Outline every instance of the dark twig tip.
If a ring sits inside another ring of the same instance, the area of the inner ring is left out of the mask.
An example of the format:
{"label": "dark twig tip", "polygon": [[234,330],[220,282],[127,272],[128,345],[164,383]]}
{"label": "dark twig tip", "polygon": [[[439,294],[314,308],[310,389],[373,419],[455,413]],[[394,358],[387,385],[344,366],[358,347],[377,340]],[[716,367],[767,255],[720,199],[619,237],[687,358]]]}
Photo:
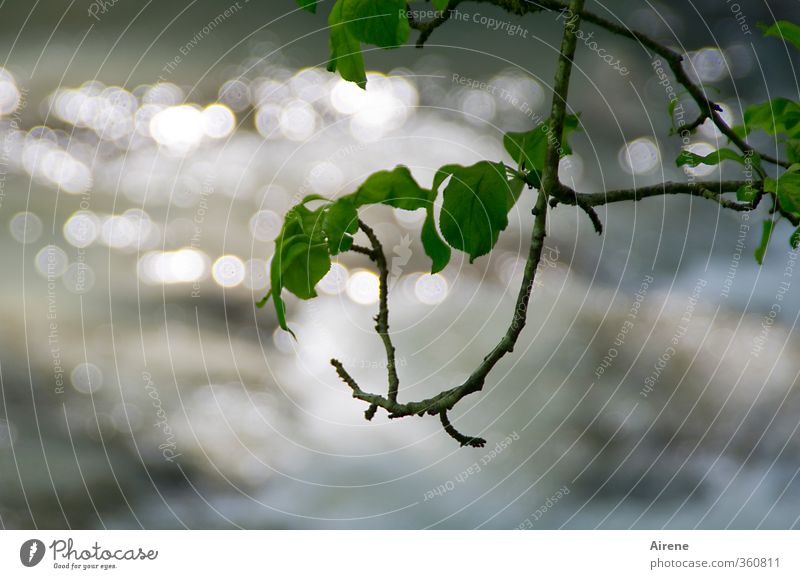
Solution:
{"label": "dark twig tip", "polygon": [[445,431],[453,438],[458,441],[461,446],[482,447],[486,444],[485,440],[479,437],[473,437],[464,435],[459,432],[453,427],[448,418],[446,410],[443,410],[439,413],[441,422]]}

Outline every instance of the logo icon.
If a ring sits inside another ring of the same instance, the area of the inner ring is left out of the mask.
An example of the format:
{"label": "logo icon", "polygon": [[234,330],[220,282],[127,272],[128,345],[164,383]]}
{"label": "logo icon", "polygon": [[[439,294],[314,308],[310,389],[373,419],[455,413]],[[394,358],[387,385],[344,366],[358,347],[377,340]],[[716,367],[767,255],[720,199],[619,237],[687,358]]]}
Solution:
{"label": "logo icon", "polygon": [[45,546],[43,542],[37,539],[30,539],[23,543],[20,549],[20,559],[23,565],[27,567],[33,567],[40,563],[45,554]]}
{"label": "logo icon", "polygon": [[412,256],[411,243],[411,238],[409,234],[402,236],[399,243],[393,247],[393,256],[391,262],[390,278],[388,282],[390,289],[403,273],[403,267],[407,264]]}

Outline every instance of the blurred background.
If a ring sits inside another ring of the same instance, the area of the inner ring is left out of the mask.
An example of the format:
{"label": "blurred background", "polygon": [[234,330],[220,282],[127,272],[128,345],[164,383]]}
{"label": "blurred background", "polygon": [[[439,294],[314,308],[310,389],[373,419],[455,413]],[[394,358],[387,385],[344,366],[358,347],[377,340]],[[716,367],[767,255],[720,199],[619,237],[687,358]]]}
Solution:
{"label": "blurred background", "polygon": [[[337,356],[366,389],[382,393],[387,388],[382,345],[372,329],[378,279],[361,256],[343,254],[310,303],[287,298],[288,316],[298,341],[278,329],[273,312],[254,305],[268,286],[267,268],[283,215],[301,196],[349,194],[372,172],[405,163],[425,187],[441,164],[504,159],[503,131],[529,129],[547,114],[561,24],[551,12],[516,18],[485,4],[462,3],[459,17],[436,31],[424,49],[366,50],[369,81],[365,92],[327,72],[326,1],[316,16],[296,10],[291,0],[45,1],[0,6],[0,229],[3,272],[0,282],[0,527],[21,528],[790,528],[800,520],[798,289],[788,223],[779,225],[761,268],[753,258],[766,208],[750,216],[722,210],[707,200],[677,196],[602,207],[603,237],[572,207],[555,208],[526,328],[514,352],[498,365],[482,392],[464,399],[450,417],[461,431],[488,439],[485,449],[460,449],[433,418],[389,421],[380,411],[371,423],[327,362]],[[421,213],[368,208],[361,217],[376,228],[392,264],[391,324],[398,352],[402,400],[419,399],[459,383],[500,338],[512,315],[532,224],[533,191],[524,192],[495,251],[471,264],[460,253],[435,277],[419,243]],[[588,25],[586,31],[628,74],[580,43],[569,103],[584,125],[561,169],[561,179],[584,193],[670,180],[741,178],[736,166],[699,167],[688,175],[674,165],[682,139],[670,135],[669,94],[642,47]],[[762,39],[756,25],[800,14],[797,0],[660,2],[615,1],[586,7],[687,53],[687,68],[737,125],[746,105],[781,96],[798,99],[797,54],[775,39]],[[690,138],[689,148],[701,154],[723,145],[715,128],[704,125]],[[672,81],[689,123],[698,111]],[[755,133],[750,143],[774,152],[777,144]]]}

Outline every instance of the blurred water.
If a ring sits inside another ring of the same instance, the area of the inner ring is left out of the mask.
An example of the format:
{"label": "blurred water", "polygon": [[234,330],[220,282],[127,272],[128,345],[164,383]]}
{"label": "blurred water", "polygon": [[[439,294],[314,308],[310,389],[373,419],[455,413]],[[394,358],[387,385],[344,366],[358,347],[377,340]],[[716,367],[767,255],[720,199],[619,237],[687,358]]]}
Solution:
{"label": "blurred water", "polygon": [[[528,326],[514,352],[495,369],[484,391],[465,400],[451,416],[460,430],[488,438],[486,449],[459,449],[432,418],[363,421],[364,405],[352,399],[327,362],[337,356],[371,391],[386,389],[381,345],[372,328],[377,290],[367,261],[346,254],[312,303],[286,299],[297,342],[278,329],[271,311],[253,306],[265,291],[274,235],[287,208],[305,195],[349,193],[371,172],[403,163],[427,186],[439,165],[503,158],[502,131],[530,126],[530,115],[503,98],[452,81],[464,63],[424,55],[402,68],[371,74],[366,94],[325,71],[282,56],[274,35],[200,87],[174,79],[113,83],[85,69],[85,81],[63,82],[54,69],[28,78],[30,65],[9,66],[0,76],[2,264],[1,301],[0,523],[4,527],[454,527],[791,527],[798,518],[796,322],[799,302],[786,268],[795,266],[781,229],[761,269],[750,257],[760,234],[759,218],[723,213],[703,199],[655,199],[603,210],[606,235],[598,238],[575,208],[555,209]],[[392,328],[398,350],[402,399],[419,399],[458,383],[498,340],[511,315],[531,226],[532,192],[526,192],[495,252],[471,265],[459,253],[440,276],[426,276],[427,259],[417,241],[421,215],[369,208],[361,216],[375,227],[393,263]],[[584,56],[587,77],[576,79],[575,108],[583,111],[584,127],[561,177],[582,191],[686,178],[672,163],[681,143],[658,141],[667,125],[663,92],[652,91],[655,128],[641,125],[642,107]],[[548,104],[546,83],[504,66],[484,81],[504,87],[543,116]],[[723,81],[718,50],[693,57],[704,82]],[[610,100],[632,128],[619,129],[607,114]],[[715,140],[708,130],[696,137],[695,147]],[[606,101],[590,93],[596,76]],[[187,78],[204,74],[201,68],[182,69]]]}

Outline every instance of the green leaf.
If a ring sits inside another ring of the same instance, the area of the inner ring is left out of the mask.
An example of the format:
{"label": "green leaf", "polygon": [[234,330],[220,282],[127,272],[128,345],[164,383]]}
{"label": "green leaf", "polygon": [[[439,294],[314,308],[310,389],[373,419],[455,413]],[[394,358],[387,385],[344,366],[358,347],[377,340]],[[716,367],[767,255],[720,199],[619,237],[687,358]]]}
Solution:
{"label": "green leaf", "polygon": [[510,185],[506,177],[506,168],[504,164],[483,161],[468,167],[450,165],[439,170],[435,178],[436,189],[444,179],[439,176],[444,173],[450,173],[450,180],[444,191],[442,209],[440,217],[440,227],[445,240],[453,247],[469,254],[471,263],[476,258],[489,252],[495,244],[501,231],[507,228],[510,191]]}
{"label": "green leaf", "polygon": [[[504,135],[504,146],[506,150],[522,170],[533,173],[536,178],[533,183],[537,185],[544,167],[548,139],[553,139],[549,120],[526,132],[509,132]],[[577,115],[567,115],[565,120],[561,143],[561,155],[568,155],[572,152],[568,142],[568,135],[579,128],[579,120]]]}
{"label": "green leaf", "polygon": [[761,241],[759,246],[755,251],[755,258],[758,264],[762,266],[764,257],[771,237],[774,226],[774,222],[771,220],[765,220],[763,224]]}
{"label": "green leaf", "polygon": [[[427,211],[421,234],[421,239],[425,252],[432,260],[432,274],[440,271],[448,264],[451,256],[450,248],[440,237],[435,226],[433,206],[438,185],[431,190],[425,189],[418,185],[407,167],[401,165],[390,171],[380,171],[369,176],[356,192],[342,199],[352,199],[355,207],[371,204],[383,204],[406,210],[415,210],[423,208]],[[329,232],[329,243],[333,235]],[[438,181],[445,179],[446,175]]]}
{"label": "green leaf", "polygon": [[724,160],[733,160],[743,165],[747,164],[745,158],[730,149],[723,148],[703,156],[699,155],[687,150],[682,150],[675,162],[679,166],[688,165],[692,167],[696,167],[701,164],[708,165],[716,165],[720,163]]}
{"label": "green leaf", "polygon": [[296,0],[297,4],[303,9],[308,11],[312,13],[316,13],[317,0]]}
{"label": "green leaf", "polygon": [[761,129],[770,134],[785,134],[790,138],[800,136],[800,104],[785,98],[776,98],[771,101],[750,106],[745,111],[743,119],[746,130],[736,131],[740,133],[747,134],[755,129]]}
{"label": "green leaf", "polygon": [[427,207],[430,203],[431,192],[419,186],[407,167],[401,165],[390,171],[380,171],[372,174],[367,179],[358,189],[354,195],[356,207],[379,203],[406,210],[414,210]]}
{"label": "green leaf", "polygon": [[309,194],[302,199],[298,205],[304,205],[310,202],[315,201],[324,201],[329,202],[330,200],[322,195],[316,194]]}
{"label": "green leaf", "polygon": [[[327,199],[317,195],[309,195],[286,213],[282,229],[275,241],[275,250],[270,268],[270,291],[255,305],[262,308],[272,296],[279,326],[294,335],[287,325],[285,304],[282,299],[281,292],[284,287],[299,297],[306,299],[316,296],[313,287],[331,266],[325,241],[326,233],[324,227],[330,202],[312,211],[306,208],[305,203]],[[325,260],[320,259],[320,253],[325,253]],[[317,278],[321,269],[326,270]],[[309,289],[307,285],[313,281]],[[305,259],[299,259],[305,254]],[[293,265],[299,261],[299,265]]]}
{"label": "green leaf", "polygon": [[284,219],[284,230],[281,235],[285,237],[299,234],[303,234],[316,241],[324,240],[326,234],[324,229],[325,215],[328,206],[323,206],[311,211],[301,203],[295,206],[288,211]]}
{"label": "green leaf", "polygon": [[432,260],[431,274],[436,273],[444,269],[449,262],[451,257],[451,249],[440,237],[436,229],[434,215],[433,204],[426,209],[426,217],[421,230],[421,241],[425,252]]}
{"label": "green leaf", "polygon": [[352,34],[343,16],[343,6],[347,0],[337,0],[331,11],[328,21],[330,29],[329,38],[331,56],[327,68],[331,72],[338,71],[345,80],[354,82],[362,88],[366,87],[366,75],[363,57],[358,39]]}
{"label": "green leaf", "polygon": [[433,4],[435,10],[439,11],[443,11],[447,9],[449,4],[449,0],[432,0],[432,4]]}
{"label": "green leaf", "polygon": [[348,28],[353,37],[362,42],[375,45],[384,48],[394,47],[404,44],[409,36],[410,28],[406,13],[406,0],[339,0],[342,4],[341,18],[345,21]]}
{"label": "green leaf", "polygon": [[797,249],[800,244],[800,227],[798,227],[792,234],[790,237],[789,242],[792,249]]}
{"label": "green leaf", "polygon": [[301,299],[309,299],[317,296],[314,287],[330,269],[331,265],[329,252],[325,244],[312,244],[301,240],[291,245],[287,250],[280,263],[281,275],[280,284]]}
{"label": "green leaf", "polygon": [[783,20],[777,22],[771,26],[767,27],[762,24],[759,25],[765,37],[777,37],[794,45],[794,47],[800,50],[800,26],[788,21]]}
{"label": "green leaf", "polygon": [[776,193],[780,208],[791,213],[800,213],[800,173],[791,171],[787,171],[780,176],[777,180],[770,178],[765,179],[764,184],[764,191]]}
{"label": "green leaf", "polygon": [[742,202],[752,202],[755,198],[758,192],[759,191],[750,184],[746,184],[739,188],[736,193],[737,201]]}
{"label": "green leaf", "polygon": [[[285,305],[281,296],[281,264],[282,266],[281,253],[278,249],[276,241],[276,251],[273,256],[270,268],[270,275],[271,287],[268,294],[272,295],[274,307],[279,325],[282,329],[288,332],[296,339],[296,336],[288,326],[286,319],[286,314]],[[259,303],[266,304],[268,297],[265,296]]]}
{"label": "green leaf", "polygon": [[791,140],[786,142],[786,153],[788,162],[793,164],[800,162],[800,140]]}
{"label": "green leaf", "polygon": [[356,233],[358,229],[358,213],[352,196],[346,196],[334,202],[329,208],[327,212],[325,227],[328,237],[328,243],[330,254],[333,255],[349,250],[353,242],[352,234]]}
{"label": "green leaf", "polygon": [[516,174],[512,174],[507,183],[508,189],[507,206],[507,210],[510,211],[516,203],[520,196],[526,182]]}
{"label": "green leaf", "polygon": [[460,165],[454,164],[449,164],[443,166],[438,169],[434,176],[432,187],[432,191],[438,192],[439,188],[440,188],[442,183],[455,172],[464,167]]}

